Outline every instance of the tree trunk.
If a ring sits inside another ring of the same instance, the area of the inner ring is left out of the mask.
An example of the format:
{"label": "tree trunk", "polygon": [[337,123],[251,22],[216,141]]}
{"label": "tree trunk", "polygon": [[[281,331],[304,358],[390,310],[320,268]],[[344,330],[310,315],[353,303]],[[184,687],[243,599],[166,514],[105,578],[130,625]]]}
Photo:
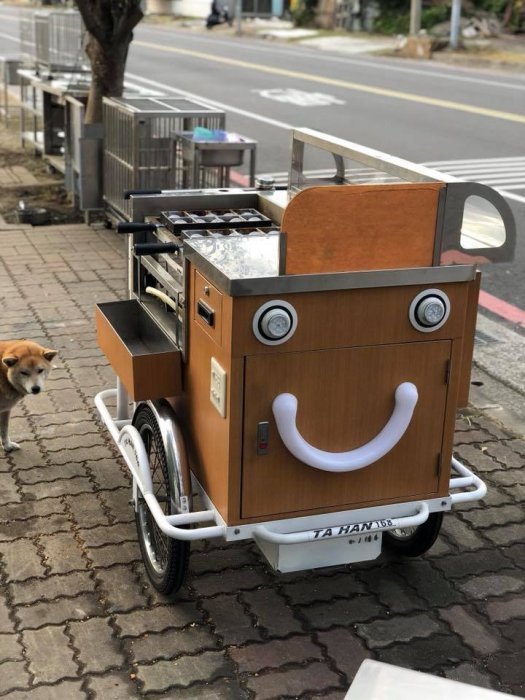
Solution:
{"label": "tree trunk", "polygon": [[92,80],[85,117],[85,124],[102,122],[102,96],[119,97],[123,95],[125,69],[129,46],[132,39],[132,33],[130,32],[127,40],[103,45],[90,33],[86,47],[86,52],[91,62]]}
{"label": "tree trunk", "polygon": [[140,8],[142,0],[75,0],[87,31],[86,52],[90,60],[92,84],[88,101],[85,120],[88,124],[102,122],[102,100],[103,96],[116,97],[123,95],[124,83],[124,75],[129,46],[133,38],[133,29],[142,18],[143,14]]}

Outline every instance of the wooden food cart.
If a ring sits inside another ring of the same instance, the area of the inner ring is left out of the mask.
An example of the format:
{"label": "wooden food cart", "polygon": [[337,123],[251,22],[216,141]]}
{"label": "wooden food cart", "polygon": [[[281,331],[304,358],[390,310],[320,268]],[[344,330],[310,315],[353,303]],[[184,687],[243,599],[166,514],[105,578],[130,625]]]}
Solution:
{"label": "wooden food cart", "polygon": [[[128,235],[129,300],[97,305],[97,331],[100,345],[118,375],[117,389],[100,392],[95,403],[133,475],[138,534],[146,567],[155,586],[164,593],[174,592],[185,578],[190,540],[219,536],[230,542],[253,537],[271,565],[282,572],[368,560],[380,555],[382,543],[410,556],[422,553],[434,543],[445,511],[457,502],[483,498],[485,484],[452,456],[456,410],[467,404],[480,277],[478,263],[511,259],[515,240],[514,219],[505,201],[487,186],[458,182],[439,173],[306,129],[293,131],[289,184],[281,189],[264,182],[264,188],[171,191],[130,196],[134,223],[120,227]],[[310,177],[304,163],[309,150],[331,155],[333,167],[327,178]],[[107,405],[116,397],[113,416]],[[131,417],[127,398],[135,402]]]}

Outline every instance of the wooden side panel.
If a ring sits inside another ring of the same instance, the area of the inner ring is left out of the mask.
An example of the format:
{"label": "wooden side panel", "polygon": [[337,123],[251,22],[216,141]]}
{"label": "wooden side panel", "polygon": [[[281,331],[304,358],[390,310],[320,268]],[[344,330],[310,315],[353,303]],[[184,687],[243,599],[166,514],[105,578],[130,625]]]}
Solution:
{"label": "wooden side panel", "polygon": [[455,422],[457,413],[458,393],[461,377],[462,345],[462,339],[457,339],[452,341],[451,348],[451,357],[448,369],[448,384],[447,401],[444,424],[443,439],[441,453],[441,461],[439,471],[439,481],[438,492],[440,496],[449,495],[449,483],[451,471],[451,463],[453,451],[455,432]]}
{"label": "wooden side panel", "polygon": [[476,279],[469,284],[463,344],[461,363],[461,375],[458,398],[458,408],[462,408],[467,406],[469,398],[471,372],[474,344],[478,305],[478,301],[481,278],[481,273],[478,272]]}
{"label": "wooden side panel", "polygon": [[[220,291],[196,270],[194,270],[194,282],[193,286],[194,290],[193,318],[200,327],[221,346],[222,341],[222,304],[223,296]],[[203,304],[211,311],[213,315],[211,324],[207,322],[199,312],[199,303]]]}
{"label": "wooden side panel", "polygon": [[[243,377],[244,359],[231,360],[232,298],[223,296],[221,304],[222,345],[198,317],[192,317],[189,321],[188,351],[184,379],[184,397],[175,403],[175,408],[184,425],[192,470],[227,523],[238,519],[240,506],[240,484]],[[210,400],[211,357],[216,359],[227,374],[226,417],[222,417]],[[204,282],[210,284],[192,268],[189,280],[198,281],[197,285],[192,284],[189,293],[189,308],[194,309]]]}
{"label": "wooden side panel", "polygon": [[[242,518],[303,514],[307,511],[318,512],[442,495],[438,489],[439,466],[448,393],[447,372],[452,342],[444,340],[375,347],[352,348],[248,357],[246,362],[242,497]],[[347,451],[365,444],[378,434],[393,412],[395,388],[404,381],[412,381],[418,389],[419,397],[411,423],[405,435],[392,451],[373,465],[347,474],[332,474],[306,466],[291,455],[279,437],[271,409],[273,399],[285,391],[298,397],[297,427],[309,444],[327,451]],[[257,423],[268,420],[270,426],[267,455],[257,455]],[[447,427],[453,430],[453,406]]]}
{"label": "wooden side panel", "polygon": [[287,234],[286,274],[290,274],[418,267],[432,265],[439,195],[443,183],[409,183],[390,185],[355,185],[311,187],[297,194],[286,207],[280,228]]}

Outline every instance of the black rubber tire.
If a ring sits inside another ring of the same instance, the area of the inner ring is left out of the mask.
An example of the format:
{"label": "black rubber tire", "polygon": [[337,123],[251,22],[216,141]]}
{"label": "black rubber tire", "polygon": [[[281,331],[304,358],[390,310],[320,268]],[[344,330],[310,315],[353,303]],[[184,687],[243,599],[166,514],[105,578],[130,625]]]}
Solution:
{"label": "black rubber tire", "polygon": [[[139,490],[135,518],[140,548],[147,574],[152,584],[157,591],[167,596],[173,596],[184,583],[187,574],[190,550],[190,542],[170,538],[164,535],[155,522]],[[142,438],[150,463],[153,492],[166,514],[172,514],[172,495],[169,481],[167,460],[160,430],[153,412],[147,404],[141,404],[137,409],[132,421]]]}
{"label": "black rubber tire", "polygon": [[403,535],[394,533],[397,531],[386,531],[383,535],[383,543],[386,549],[397,554],[409,557],[416,557],[428,551],[434,544],[439,534],[441,528],[444,512],[439,512],[430,514],[426,522],[421,525],[414,528],[407,528],[407,533]]}

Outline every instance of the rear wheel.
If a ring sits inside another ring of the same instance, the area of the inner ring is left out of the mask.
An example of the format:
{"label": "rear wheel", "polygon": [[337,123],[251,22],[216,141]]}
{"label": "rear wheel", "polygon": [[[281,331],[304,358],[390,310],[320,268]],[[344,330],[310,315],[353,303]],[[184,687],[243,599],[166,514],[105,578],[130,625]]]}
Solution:
{"label": "rear wheel", "polygon": [[[156,590],[165,595],[174,595],[183,583],[187,573],[190,548],[188,542],[174,539],[165,535],[157,525],[142,495],[138,489],[135,517],[140,548],[148,576]],[[133,418],[133,424],[141,436],[149,460],[153,491],[164,514],[169,515],[175,512],[173,505],[175,499],[170,484],[166,452],[159,427],[153,411],[146,403],[138,407]]]}
{"label": "rear wheel", "polygon": [[443,517],[443,512],[430,514],[426,522],[421,525],[413,527],[399,528],[387,531],[383,533],[383,542],[386,548],[391,551],[409,557],[415,557],[424,553],[430,549],[435,542],[439,534],[441,528]]}

